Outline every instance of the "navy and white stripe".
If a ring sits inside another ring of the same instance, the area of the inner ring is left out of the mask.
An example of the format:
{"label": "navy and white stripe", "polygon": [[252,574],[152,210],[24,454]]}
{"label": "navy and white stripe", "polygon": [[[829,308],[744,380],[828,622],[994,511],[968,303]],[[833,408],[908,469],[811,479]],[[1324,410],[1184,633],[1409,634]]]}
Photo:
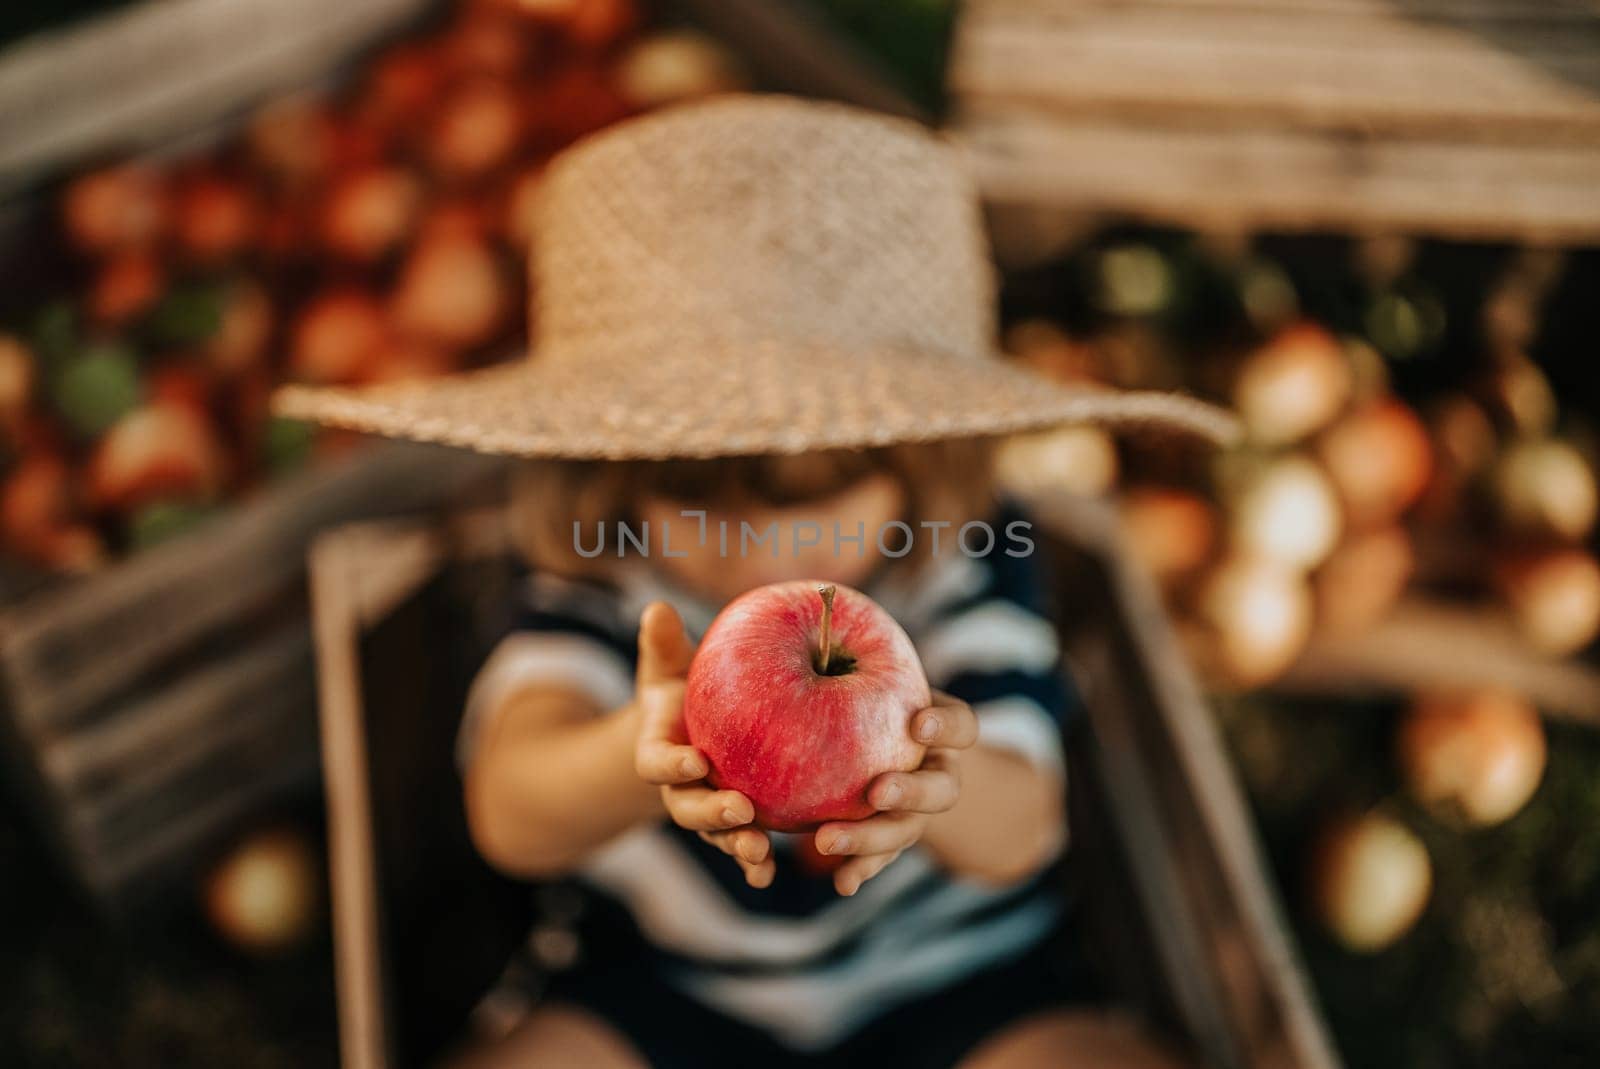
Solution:
{"label": "navy and white stripe", "polygon": [[[849,899],[836,896],[829,882],[799,870],[790,836],[775,836],[779,876],[767,890],[751,890],[730,860],[692,834],[666,824],[632,831],[598,850],[582,870],[586,882],[626,906],[656,953],[650,955],[672,983],[715,1009],[768,1030],[797,1049],[824,1049],[886,1009],[1028,950],[1054,926],[1060,903],[1041,881],[1001,890],[948,877],[919,849],[910,850]],[[919,572],[891,572],[867,591],[904,625],[917,646],[932,685],[970,702],[979,715],[981,743],[1013,751],[1054,772],[1063,769],[1062,727],[1069,705],[1054,631],[1043,615],[1033,562],[996,553],[978,560],[955,554],[937,557]],[[696,637],[708,626],[715,609],[688,598],[645,569],[622,574],[615,589],[536,576],[525,581],[523,618],[492,655],[473,686],[459,738],[459,755],[465,763],[484,724],[511,691],[536,682],[578,688],[606,710],[623,705],[631,695],[638,613],[658,597],[678,606]]]}

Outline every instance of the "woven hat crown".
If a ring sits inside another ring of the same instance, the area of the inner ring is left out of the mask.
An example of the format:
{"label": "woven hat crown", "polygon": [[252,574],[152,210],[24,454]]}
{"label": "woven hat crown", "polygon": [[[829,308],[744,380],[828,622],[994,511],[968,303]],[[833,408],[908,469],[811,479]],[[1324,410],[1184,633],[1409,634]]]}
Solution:
{"label": "woven hat crown", "polygon": [[973,188],[943,141],[914,124],[833,105],[779,97],[734,97],[658,113],[593,137],[561,157],[546,177],[533,254],[535,293],[533,352],[541,362],[671,344],[799,342],[861,349],[884,347],[980,357],[992,343],[995,285]]}

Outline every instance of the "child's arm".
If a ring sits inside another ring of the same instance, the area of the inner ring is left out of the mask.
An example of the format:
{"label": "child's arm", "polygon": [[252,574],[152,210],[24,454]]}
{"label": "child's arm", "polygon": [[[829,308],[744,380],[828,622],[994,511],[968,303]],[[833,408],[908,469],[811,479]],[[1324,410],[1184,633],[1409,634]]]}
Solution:
{"label": "child's arm", "polygon": [[532,877],[569,871],[594,849],[632,827],[669,813],[682,825],[696,829],[720,829],[751,820],[750,802],[735,792],[715,792],[697,785],[677,786],[704,776],[707,768],[696,751],[641,732],[641,725],[667,717],[680,720],[683,679],[693,649],[675,612],[663,604],[647,608],[641,622],[634,699],[608,715],[581,692],[544,685],[516,690],[492,711],[466,772],[465,796],[468,821],[475,845],[488,862],[511,874]]}
{"label": "child's arm", "polygon": [[632,763],[633,743],[641,713],[633,703],[607,716],[585,694],[541,685],[514,692],[492,713],[467,769],[465,787],[466,812],[474,844],[483,857],[502,872],[523,877],[547,876],[569,870],[596,846],[660,812],[658,794],[638,779]]}

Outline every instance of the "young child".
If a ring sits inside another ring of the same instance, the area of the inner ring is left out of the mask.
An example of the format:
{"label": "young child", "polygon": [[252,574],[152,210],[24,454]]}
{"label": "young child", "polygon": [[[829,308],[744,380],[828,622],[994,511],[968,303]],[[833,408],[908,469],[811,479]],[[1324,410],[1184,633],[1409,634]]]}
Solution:
{"label": "young child", "polygon": [[[1027,521],[1001,509],[988,484],[986,436],[1069,420],[1159,423],[1207,434],[1219,425],[1210,411],[1179,398],[1069,393],[993,359],[993,287],[972,192],[943,144],[910,124],[783,98],[732,98],[633,121],[571,150],[550,168],[534,262],[538,340],[527,364],[438,384],[285,393],[279,410],[342,425],[529,458],[515,481],[513,525],[529,565],[518,626],[495,651],[472,688],[458,740],[470,827],[482,855],[502,871],[530,878],[577,877],[592,892],[578,965],[555,976],[536,1009],[483,1063],[564,1066],[1036,1066],[1172,1064],[1124,1021],[1081,1011],[1090,985],[1061,945],[1066,909],[1048,872],[1066,842],[1061,726],[1070,711],[1053,630],[1043,617]],[[878,776],[867,793],[876,815],[787,837],[756,828],[748,798],[707,784],[708,763],[685,739],[681,698],[695,642],[723,603],[755,585],[799,578],[857,586],[881,603],[911,634],[936,696],[908,725],[928,754],[919,770]]]}

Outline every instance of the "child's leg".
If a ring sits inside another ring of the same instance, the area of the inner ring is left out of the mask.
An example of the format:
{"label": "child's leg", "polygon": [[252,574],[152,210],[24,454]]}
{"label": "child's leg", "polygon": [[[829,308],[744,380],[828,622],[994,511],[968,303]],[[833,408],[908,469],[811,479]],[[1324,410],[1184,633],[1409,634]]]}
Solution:
{"label": "child's leg", "polygon": [[592,1014],[570,1006],[553,1005],[537,1009],[499,1041],[469,1049],[449,1064],[449,1069],[507,1069],[511,1067],[582,1066],[586,1069],[647,1069],[647,1064],[613,1028]]}
{"label": "child's leg", "polygon": [[1188,1064],[1155,1044],[1129,1016],[1113,1012],[1085,1011],[1053,1011],[1027,1018],[989,1038],[961,1063],[960,1069],[1088,1069],[1092,1067],[1115,1066],[1127,1069],[1183,1069]]}

